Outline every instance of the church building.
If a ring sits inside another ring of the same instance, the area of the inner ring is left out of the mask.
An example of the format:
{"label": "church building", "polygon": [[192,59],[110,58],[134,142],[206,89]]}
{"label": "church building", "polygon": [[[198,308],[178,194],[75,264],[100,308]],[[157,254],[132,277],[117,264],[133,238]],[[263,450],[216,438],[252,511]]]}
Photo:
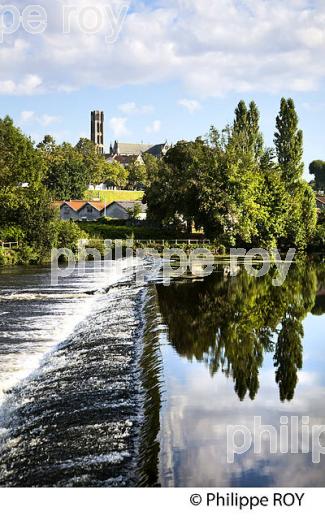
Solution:
{"label": "church building", "polygon": [[122,166],[126,167],[131,163],[136,162],[143,165],[143,160],[142,158],[143,154],[147,153],[157,158],[159,158],[165,155],[169,148],[167,142],[156,144],[132,143],[122,143],[115,140],[114,144],[110,145],[109,153],[105,153],[104,144],[104,111],[91,111],[91,140],[96,146],[100,154],[104,154],[106,159],[110,162],[115,161],[119,162]]}

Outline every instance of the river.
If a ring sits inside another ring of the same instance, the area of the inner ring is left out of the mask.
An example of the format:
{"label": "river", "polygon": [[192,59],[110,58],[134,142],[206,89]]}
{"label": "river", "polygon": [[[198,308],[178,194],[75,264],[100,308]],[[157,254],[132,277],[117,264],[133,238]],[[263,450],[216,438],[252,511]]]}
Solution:
{"label": "river", "polygon": [[[325,275],[324,264],[307,263],[292,266],[283,287],[273,287],[271,274],[259,279],[253,278],[243,269],[234,277],[229,277],[223,265],[216,265],[213,274],[206,278],[180,277],[167,284],[161,271],[137,283],[134,269],[126,263],[118,275],[95,272],[91,263],[84,274],[73,273],[58,287],[52,287],[49,268],[27,267],[6,268],[0,271],[0,486],[165,486],[325,486],[325,463],[322,454],[319,463],[313,463],[314,450],[302,453],[302,429],[306,433],[312,447],[312,426],[325,425],[325,360],[324,351]],[[253,441],[242,454],[236,437],[236,454],[227,437],[227,428],[238,425],[251,440],[256,418],[263,424],[288,434],[288,445],[272,452],[268,434],[263,436],[259,450]]]}

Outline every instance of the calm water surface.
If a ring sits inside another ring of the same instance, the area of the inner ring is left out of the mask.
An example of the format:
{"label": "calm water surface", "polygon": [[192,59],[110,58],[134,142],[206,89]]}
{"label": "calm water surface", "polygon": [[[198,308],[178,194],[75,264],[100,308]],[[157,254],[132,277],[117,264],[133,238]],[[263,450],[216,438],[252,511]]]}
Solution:
{"label": "calm water surface", "polygon": [[298,416],[300,429],[302,416],[308,416],[311,425],[325,425],[325,358],[324,354],[325,300],[325,269],[323,264],[306,263],[292,268],[283,287],[272,287],[272,274],[261,279],[250,278],[243,269],[236,278],[230,278],[223,266],[217,266],[213,275],[206,279],[177,278],[167,287],[161,273],[139,285],[129,268],[118,279],[108,280],[89,271],[85,277],[71,276],[62,287],[52,289],[47,269],[8,269],[0,275],[0,431],[0,485],[105,486],[325,486],[325,461],[313,465],[310,454],[270,454],[269,444],[263,441],[261,453],[255,454],[253,449],[235,457],[233,465],[227,462],[227,425],[242,425],[252,432],[254,416],[259,416],[263,425],[272,425],[279,431],[281,416]]}
{"label": "calm water surface", "polygon": [[[292,268],[283,287],[272,287],[272,275],[259,279],[250,278],[244,270],[235,278],[226,277],[222,268],[204,281],[179,280],[166,288],[161,282],[151,289],[151,328],[147,345],[156,344],[156,362],[161,412],[155,424],[159,448],[156,464],[156,474],[152,471],[151,478],[164,486],[325,486],[325,461],[323,457],[320,464],[313,464],[309,454],[270,454],[269,442],[263,443],[261,453],[255,455],[253,449],[235,459],[233,464],[227,463],[227,425],[242,425],[253,432],[254,416],[260,417],[262,425],[273,425],[279,433],[281,416],[287,416],[291,426],[291,416],[299,417],[297,436],[301,439],[301,416],[309,416],[311,425],[323,425],[325,420],[325,285],[324,266],[306,265]],[[158,389],[155,402],[158,409]],[[241,445],[242,437],[236,440]]]}

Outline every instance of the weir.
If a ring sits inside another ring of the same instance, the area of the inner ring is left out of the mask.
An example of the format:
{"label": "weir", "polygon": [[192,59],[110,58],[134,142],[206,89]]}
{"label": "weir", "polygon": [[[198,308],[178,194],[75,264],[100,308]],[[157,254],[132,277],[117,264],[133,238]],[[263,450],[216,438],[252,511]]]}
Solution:
{"label": "weir", "polygon": [[65,486],[76,485],[95,486],[130,485],[135,479],[134,461],[136,448],[136,431],[139,420],[139,378],[137,374],[138,340],[140,336],[141,320],[140,316],[142,287],[130,286],[133,275],[126,273],[120,287],[117,282],[108,293],[89,297],[91,311],[87,313],[66,341],[46,355],[37,370],[12,388],[1,409],[0,485],[11,486]]}

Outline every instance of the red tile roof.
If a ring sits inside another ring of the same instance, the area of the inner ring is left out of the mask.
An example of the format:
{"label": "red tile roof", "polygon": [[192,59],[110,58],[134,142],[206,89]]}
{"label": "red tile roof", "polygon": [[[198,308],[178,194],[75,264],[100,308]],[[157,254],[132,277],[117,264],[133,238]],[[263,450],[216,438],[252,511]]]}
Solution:
{"label": "red tile roof", "polygon": [[88,204],[89,204],[95,208],[100,211],[104,210],[107,205],[105,202],[97,201],[73,200],[68,200],[70,201],[54,201],[53,206],[56,207],[60,208],[65,204],[69,206],[72,209],[77,212],[81,210],[82,208]]}

